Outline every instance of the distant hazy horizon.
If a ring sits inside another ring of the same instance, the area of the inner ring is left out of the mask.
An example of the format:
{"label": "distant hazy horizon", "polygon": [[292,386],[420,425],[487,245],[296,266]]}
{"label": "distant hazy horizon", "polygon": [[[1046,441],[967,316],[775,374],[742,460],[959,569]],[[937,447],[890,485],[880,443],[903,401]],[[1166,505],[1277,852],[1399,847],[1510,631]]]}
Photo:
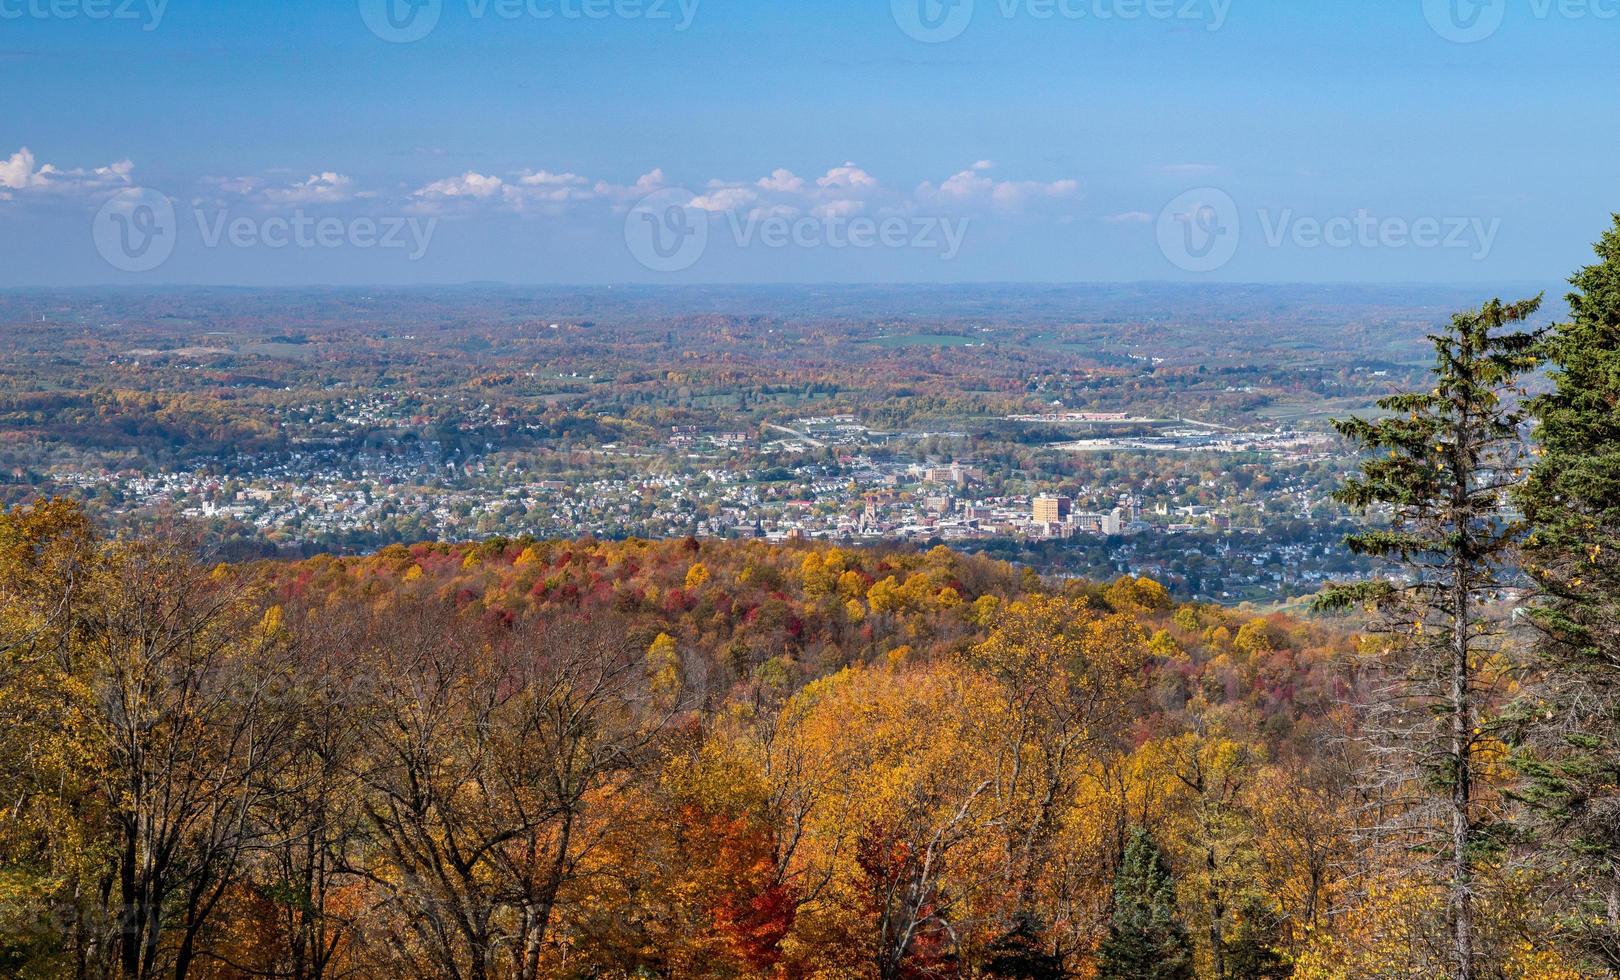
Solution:
{"label": "distant hazy horizon", "polygon": [[588,285],[469,283],[465,284],[256,286],[222,285],[0,287],[0,318],[32,323],[69,310],[77,323],[104,298],[108,316],[118,322],[161,322],[166,318],[250,317],[257,319],[296,314],[305,323],[389,322],[391,310],[407,311],[414,322],[440,315],[460,321],[497,325],[512,317],[622,323],[688,322],[691,317],[767,317],[784,324],[854,321],[940,324],[957,330],[982,322],[1021,325],[1080,323],[1198,324],[1291,323],[1298,329],[1329,329],[1359,321],[1413,322],[1425,329],[1492,298],[1515,299],[1541,294],[1546,298],[1537,321],[1550,323],[1567,315],[1563,283],[1298,283],[1266,284],[1145,282],[1138,283],[768,284],[666,284]]}
{"label": "distant hazy horizon", "polygon": [[0,285],[559,283],[1344,282],[1562,282],[1620,206],[1613,161],[1620,157],[1619,18],[1611,0],[1414,0],[1372,5],[1304,4],[1279,0],[833,0],[813,7],[724,0],[218,0],[8,0],[0,5],[0,86],[13,95],[0,110]]}

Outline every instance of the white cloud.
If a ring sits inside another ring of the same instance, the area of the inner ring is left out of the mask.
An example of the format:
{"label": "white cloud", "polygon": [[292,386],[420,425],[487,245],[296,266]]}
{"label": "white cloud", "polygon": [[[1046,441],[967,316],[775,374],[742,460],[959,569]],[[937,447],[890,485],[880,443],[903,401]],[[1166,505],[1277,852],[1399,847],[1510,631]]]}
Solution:
{"label": "white cloud", "polygon": [[831,219],[844,219],[855,215],[865,210],[865,202],[849,199],[837,199],[822,203],[813,208],[811,213],[816,217],[824,220]]}
{"label": "white cloud", "polygon": [[212,178],[205,178],[204,183],[221,193],[236,196],[248,196],[255,193],[264,186],[264,179],[257,177],[246,176],[246,177]]}
{"label": "white cloud", "polygon": [[574,173],[557,173],[542,170],[538,171],[526,171],[519,175],[514,183],[509,183],[502,188],[502,199],[518,210],[539,206],[549,211],[554,211],[572,202],[590,199],[596,195],[589,186],[589,180]]}
{"label": "white cloud", "polygon": [[1108,223],[1121,224],[1130,224],[1151,223],[1156,219],[1151,213],[1140,211],[1128,211],[1104,216],[1102,220]]}
{"label": "white cloud", "polygon": [[277,174],[203,178],[202,183],[207,191],[191,198],[195,206],[229,207],[241,203],[264,209],[283,209],[316,205],[333,205],[377,197],[376,192],[360,190],[354,178],[332,171],[325,171],[300,179],[289,180]]}
{"label": "white cloud", "polygon": [[355,196],[352,178],[331,171],[309,176],[306,180],[287,186],[265,187],[260,195],[266,203],[274,205],[295,205],[345,202]]}
{"label": "white cloud", "polygon": [[0,162],[0,199],[11,200],[22,194],[37,193],[64,193],[108,191],[130,186],[134,165],[127,159],[92,169],[63,169],[48,163],[39,163],[30,148],[22,147],[8,158]]}
{"label": "white cloud", "polygon": [[757,181],[756,186],[768,192],[788,194],[795,194],[803,192],[806,187],[805,180],[786,168],[777,168],[770,175]]}
{"label": "white cloud", "polygon": [[43,169],[36,169],[35,157],[27,147],[23,147],[0,165],[0,188],[11,190],[22,190],[44,186],[55,169],[49,165],[44,165]]}
{"label": "white cloud", "polygon": [[945,208],[989,207],[1006,212],[1020,212],[1037,203],[1079,199],[1081,190],[1077,181],[1066,179],[1049,182],[1027,181],[999,181],[987,175],[993,165],[986,161],[980,161],[970,168],[956,173],[937,186],[927,181],[918,186],[914,196],[922,203]]}
{"label": "white cloud", "polygon": [[[1053,209],[1052,204],[1081,199],[1080,183],[1069,178],[1047,182],[995,179],[991,160],[980,160],[936,185],[925,181],[912,191],[884,186],[875,176],[851,161],[828,169],[822,176],[807,180],[788,168],[775,168],[767,176],[751,180],[720,178],[707,181],[697,193],[688,192],[691,207],[715,213],[746,213],[757,216],[813,215],[823,220],[846,219],[857,214],[908,215],[925,206],[943,213],[983,213],[1020,214],[1057,219],[1073,214],[1073,209]],[[424,208],[485,203],[515,212],[537,210],[552,214],[593,204],[619,213],[643,197],[672,188],[663,170],[655,168],[627,186],[570,172],[555,172],[541,169],[501,176],[470,172],[430,183],[411,193],[415,204]]]}
{"label": "white cloud", "polygon": [[936,190],[931,184],[926,182],[919,187],[919,196],[935,196],[948,199],[964,201],[987,196],[994,190],[995,182],[990,178],[983,175],[981,170],[975,169],[961,171],[947,179]]}
{"label": "white cloud", "polygon": [[433,182],[415,191],[413,197],[424,200],[467,199],[487,199],[499,193],[505,184],[499,176],[488,176],[469,171],[461,175]]}
{"label": "white cloud", "polygon": [[593,188],[594,194],[598,197],[609,200],[621,205],[629,203],[666,188],[666,178],[661,168],[656,168],[637,179],[634,184],[628,186],[615,184],[605,181],[598,181]]}
{"label": "white cloud", "polygon": [[[134,165],[128,158],[107,166],[98,168],[91,172],[92,177],[116,183],[129,184]],[[82,175],[83,171],[69,171],[70,175]]]}
{"label": "white cloud", "polygon": [[[519,213],[558,214],[596,201],[619,211],[648,195],[668,188],[664,171],[654,168],[628,185],[593,179],[579,173],[532,169],[505,175],[487,175],[472,171],[431,182],[410,193],[415,208],[435,211],[454,206],[463,208],[482,205]],[[720,207],[727,206],[734,195],[727,189],[742,186],[715,181],[707,203]]]}
{"label": "white cloud", "polygon": [[1020,211],[1033,203],[1074,199],[1080,195],[1078,181],[1066,179],[1047,183],[1028,181],[1013,181],[996,183],[990,195],[996,206],[1006,210]]}
{"label": "white cloud", "polygon": [[693,208],[714,212],[728,212],[738,210],[752,205],[759,200],[759,195],[753,190],[745,186],[733,184],[722,184],[713,181],[705,193],[694,198],[690,204]]}
{"label": "white cloud", "polygon": [[825,175],[817,180],[817,185],[823,189],[836,190],[856,190],[877,189],[878,181],[870,174],[851,162],[847,162],[843,166],[830,169]]}
{"label": "white cloud", "polygon": [[519,176],[518,183],[526,186],[547,187],[582,186],[590,182],[585,178],[572,173],[564,173],[558,174],[541,170],[525,172]]}

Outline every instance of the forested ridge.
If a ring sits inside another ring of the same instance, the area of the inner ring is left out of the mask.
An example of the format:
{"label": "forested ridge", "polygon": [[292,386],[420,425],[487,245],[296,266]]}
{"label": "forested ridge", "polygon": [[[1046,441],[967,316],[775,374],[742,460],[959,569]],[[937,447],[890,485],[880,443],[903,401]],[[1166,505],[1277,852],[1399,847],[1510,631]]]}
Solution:
{"label": "forested ridge", "polygon": [[[170,974],[184,955],[196,975],[822,975],[972,973],[1031,956],[1053,970],[1085,970],[1108,932],[1115,874],[1134,828],[1148,827],[1184,870],[1184,916],[1202,938],[1298,950],[1349,894],[1348,849],[1330,831],[1355,808],[1342,745],[1355,642],[1346,630],[1172,603],[1155,582],[1051,586],[1009,565],[945,551],[883,553],[756,543],[507,541],[391,548],[371,557],[209,568],[194,563],[184,542],[102,540],[71,505],[45,504],[6,517],[9,658],[31,674],[8,677],[7,714],[24,722],[4,761],[18,777],[6,830],[12,963],[41,975],[107,968],[97,958],[135,955],[138,975]],[[133,945],[120,941],[118,898],[126,887],[146,900]],[[1265,928],[1241,924],[1264,905]]]}
{"label": "forested ridge", "polygon": [[1532,328],[1540,300],[1484,303],[1435,336],[1432,387],[1383,399],[1380,416],[1339,424],[1368,453],[1339,496],[1367,520],[1347,547],[1385,563],[1385,577],[1329,589],[1301,616],[1178,603],[1155,581],[1073,582],[945,548],[873,550],[769,542],[509,539],[390,547],[370,557],[211,565],[182,527],[137,537],[98,529],[74,503],[43,500],[0,514],[0,915],[0,972],[25,977],[658,977],[1547,978],[1613,976],[1620,961],[1620,643],[1620,218],[1576,280],[1570,323]]}

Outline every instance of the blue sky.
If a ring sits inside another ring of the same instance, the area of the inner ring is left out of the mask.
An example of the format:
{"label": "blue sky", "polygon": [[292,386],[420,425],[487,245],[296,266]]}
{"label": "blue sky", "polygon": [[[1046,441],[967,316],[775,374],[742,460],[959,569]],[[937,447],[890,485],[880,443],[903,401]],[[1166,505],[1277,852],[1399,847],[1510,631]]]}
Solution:
{"label": "blue sky", "polygon": [[[0,285],[239,283],[1035,281],[1149,280],[1478,282],[1560,280],[1580,262],[1620,201],[1620,0],[1379,0],[953,0],[818,0],[427,0],[408,25],[426,36],[396,44],[368,28],[384,0],[0,0]],[[137,260],[119,252],[148,234],[163,241]]]}

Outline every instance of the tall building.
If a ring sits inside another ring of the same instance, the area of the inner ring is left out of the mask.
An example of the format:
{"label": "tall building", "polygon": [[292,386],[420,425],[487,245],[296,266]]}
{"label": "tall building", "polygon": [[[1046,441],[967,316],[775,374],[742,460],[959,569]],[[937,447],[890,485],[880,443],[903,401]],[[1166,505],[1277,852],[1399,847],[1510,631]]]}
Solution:
{"label": "tall building", "polygon": [[1072,511],[1072,499],[1065,497],[1036,497],[1033,502],[1033,519],[1036,523],[1049,524],[1063,523],[1067,521]]}
{"label": "tall building", "polygon": [[924,481],[928,482],[961,486],[983,481],[984,477],[983,471],[976,467],[965,465],[959,462],[954,462],[946,466],[921,467],[920,472]]}
{"label": "tall building", "polygon": [[1078,512],[1071,515],[1069,522],[1074,529],[1081,532],[1095,533],[1110,536],[1121,534],[1125,528],[1127,517],[1124,508],[1117,507],[1105,513]]}

